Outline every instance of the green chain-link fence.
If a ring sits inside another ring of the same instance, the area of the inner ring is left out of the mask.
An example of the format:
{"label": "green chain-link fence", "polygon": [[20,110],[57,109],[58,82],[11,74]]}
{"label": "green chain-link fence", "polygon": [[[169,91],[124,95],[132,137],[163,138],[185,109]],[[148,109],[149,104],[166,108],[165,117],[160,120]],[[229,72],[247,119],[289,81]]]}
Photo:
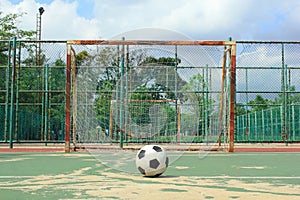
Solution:
{"label": "green chain-link fence", "polygon": [[237,87],[236,110],[236,141],[241,142],[265,142],[300,141],[300,120],[299,116],[300,96],[300,61],[299,57],[300,51],[300,42],[258,42],[238,41],[237,68]]}
{"label": "green chain-link fence", "polygon": [[[80,101],[75,103],[78,110],[77,120],[81,120],[77,125],[75,135],[79,141],[111,141],[111,131],[120,131],[117,125],[122,122],[114,119],[121,109],[123,113],[137,112],[131,120],[136,124],[126,131],[129,138],[134,135],[136,141],[142,140],[147,132],[161,132],[159,141],[166,141],[170,138],[178,137],[178,123],[181,123],[180,131],[181,141],[188,141],[191,136],[195,141],[202,142],[203,133],[209,130],[208,126],[209,116],[205,115],[205,109],[213,110],[211,106],[219,97],[221,90],[221,75],[223,47],[217,47],[208,46],[204,48],[181,46],[176,51],[175,46],[166,47],[149,45],[142,48],[136,46],[128,50],[128,55],[124,55],[125,62],[120,55],[123,46],[99,46],[79,45],[74,47],[76,53],[77,81],[77,97]],[[13,140],[22,142],[37,141],[47,142],[64,140],[65,116],[65,89],[66,41],[47,41],[33,42],[17,41],[0,41],[0,138],[1,142],[7,142],[12,131]],[[273,42],[237,41],[235,136],[235,142],[300,142],[300,42]],[[126,107],[121,108],[115,107],[114,100],[120,99],[117,87],[125,83],[131,84],[132,90],[124,91],[126,95],[134,96]],[[135,107],[139,98],[146,98],[154,93],[163,95],[151,102],[145,103],[142,107],[150,112],[144,120],[137,120],[143,115],[141,110]],[[199,109],[197,117],[188,115],[190,109],[195,111],[195,107],[184,98],[196,98],[199,93]],[[127,72],[138,66],[141,70],[130,73],[125,73],[123,79],[112,79],[120,72],[122,61]],[[192,77],[198,74],[200,78],[197,91],[184,85],[191,84]],[[154,88],[155,92],[149,90],[155,79],[162,79]],[[160,115],[160,119],[165,121],[154,121],[155,115]],[[10,75],[15,65],[14,78]],[[146,126],[147,119],[152,122]],[[176,79],[177,87],[169,86],[175,84]],[[103,76],[108,80],[103,82]],[[94,118],[90,122],[87,118]],[[179,105],[181,113],[178,112]],[[195,139],[195,135],[200,137]]]}
{"label": "green chain-link fence", "polygon": [[4,41],[0,42],[1,52],[0,56],[1,60],[0,67],[1,74],[0,89],[0,141],[7,142],[11,139],[17,142],[32,142],[39,141],[46,142],[64,141],[65,90],[65,64],[66,66],[65,42],[59,42],[55,41],[38,43],[34,42],[13,40],[11,41]]}

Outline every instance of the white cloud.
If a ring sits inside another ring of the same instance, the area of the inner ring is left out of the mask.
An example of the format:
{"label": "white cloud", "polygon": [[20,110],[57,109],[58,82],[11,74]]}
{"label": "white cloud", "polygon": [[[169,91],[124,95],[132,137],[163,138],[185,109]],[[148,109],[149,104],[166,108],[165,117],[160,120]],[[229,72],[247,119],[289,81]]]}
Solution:
{"label": "white cloud", "polygon": [[23,29],[30,30],[36,30],[36,16],[38,12],[38,7],[44,7],[45,11],[42,15],[42,39],[53,39],[57,40],[72,39],[98,39],[100,36],[100,29],[98,24],[95,19],[87,19],[83,17],[78,15],[76,11],[78,4],[76,1],[72,2],[68,2],[60,0],[55,0],[50,4],[42,4],[38,3],[34,0],[24,0],[16,5],[11,4],[8,0],[2,0],[0,3],[1,10],[3,14],[14,13],[27,13],[23,17],[19,19],[20,23],[19,27]]}
{"label": "white cloud", "polygon": [[94,9],[89,11],[94,13],[88,17],[78,15],[78,9],[83,7],[85,1],[75,0],[54,0],[49,4],[41,4],[36,0],[24,0],[14,6],[9,0],[1,0],[0,5],[1,11],[5,13],[15,13],[26,12],[27,14],[22,19],[21,27],[26,29],[35,30],[36,26],[36,14],[40,6],[45,7],[45,12],[42,17],[42,33],[43,39],[86,39],[111,38],[121,33],[141,28],[156,28],[173,30],[187,35],[194,39],[205,40],[226,40],[230,35],[236,40],[245,40],[249,39],[258,40],[299,40],[300,30],[298,13],[300,12],[300,0],[294,0],[285,1],[279,0],[191,0],[187,1],[183,0],[132,0],[128,1],[118,0],[93,0]]}
{"label": "white cloud", "polygon": [[82,17],[77,15],[76,10],[79,5],[75,2],[71,3],[67,3],[59,0],[57,0],[48,5],[45,6],[45,12],[43,16],[43,23],[44,23],[43,27],[44,35],[44,39],[49,32],[52,35],[47,37],[58,39],[96,39],[100,37],[100,32],[99,27],[95,19],[86,19]]}

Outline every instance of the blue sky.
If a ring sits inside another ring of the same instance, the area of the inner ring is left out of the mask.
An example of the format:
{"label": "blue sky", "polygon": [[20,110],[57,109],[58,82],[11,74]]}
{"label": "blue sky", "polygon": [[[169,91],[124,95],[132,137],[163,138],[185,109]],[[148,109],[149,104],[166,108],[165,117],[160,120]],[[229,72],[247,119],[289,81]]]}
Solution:
{"label": "blue sky", "polygon": [[[45,10],[42,19],[42,35],[44,39],[88,39],[111,38],[129,31],[146,28],[159,29],[167,29],[193,39],[202,40],[225,40],[230,36],[236,40],[299,40],[300,34],[300,0],[294,0],[188,0],[190,1],[182,0],[120,0],[0,0],[0,11],[4,13],[15,13],[24,12],[26,13],[19,22],[19,26],[25,29],[35,30],[36,15],[38,8],[42,6]],[[133,37],[141,37],[140,33]]]}
{"label": "blue sky", "polygon": [[[94,0],[80,0],[76,1],[79,3],[78,6],[77,11],[80,16],[83,16],[90,19],[91,18],[93,17],[93,12],[90,12],[93,10],[94,4]],[[35,2],[42,4],[50,5],[53,1],[54,0],[36,0]],[[23,0],[10,0],[11,3],[15,5],[20,4],[18,3],[23,2]],[[64,2],[69,2],[73,2],[76,0],[69,0]]]}

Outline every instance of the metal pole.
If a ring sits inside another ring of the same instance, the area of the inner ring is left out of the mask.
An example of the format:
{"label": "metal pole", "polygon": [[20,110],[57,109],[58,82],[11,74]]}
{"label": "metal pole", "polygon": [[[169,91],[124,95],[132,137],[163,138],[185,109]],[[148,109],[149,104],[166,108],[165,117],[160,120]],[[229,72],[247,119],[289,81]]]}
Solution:
{"label": "metal pole", "polygon": [[254,127],[256,127],[254,133],[255,131],[255,141],[259,141],[258,136],[258,135],[257,131],[258,133],[257,128],[257,111],[255,111],[254,114]]}
{"label": "metal pole", "polygon": [[67,56],[66,75],[66,97],[65,118],[65,152],[70,152],[70,129],[71,125],[70,109],[70,100],[71,80],[71,45],[67,44]]}
{"label": "metal pole", "polygon": [[15,137],[18,142],[19,139],[19,119],[18,121],[19,115],[19,96],[20,80],[20,69],[21,65],[20,67],[21,61],[20,63],[21,53],[21,45],[19,41],[18,44],[18,48],[19,46],[18,55],[18,65],[16,67],[16,101],[15,99],[16,103],[16,108],[15,125]]}
{"label": "metal pole", "polygon": [[177,78],[177,74],[178,60],[178,48],[176,44],[175,47],[175,104],[176,112],[177,114],[175,118],[176,124],[176,130],[177,134],[176,141],[179,142],[180,142],[181,138],[180,127],[180,102],[178,98],[177,97],[177,86],[178,88],[177,80],[178,82]]}
{"label": "metal pole", "polygon": [[262,130],[263,136],[262,134],[263,140],[264,142],[265,136],[265,125],[268,123],[265,123],[265,119],[264,112],[266,110],[262,110]]}
{"label": "metal pole", "polygon": [[292,105],[292,115],[291,113],[292,117],[292,140],[295,141],[295,105]]}
{"label": "metal pole", "polygon": [[13,124],[14,114],[14,110],[15,94],[14,96],[15,90],[15,79],[16,61],[16,37],[14,37],[13,42],[13,55],[12,53],[13,64],[11,72],[11,89],[10,94],[11,92],[10,101],[10,111],[9,133],[9,147],[12,148],[13,148]]}
{"label": "metal pole", "polygon": [[[123,92],[124,82],[123,77],[124,79],[124,67],[125,61],[124,54],[125,48],[124,44],[122,44],[121,53],[121,69],[120,86],[120,124],[120,148],[123,148],[123,131],[125,130],[122,130],[123,126],[123,111],[124,105],[123,107],[124,100],[124,96]],[[122,40],[124,41],[125,39],[123,36]]]}
{"label": "metal pole", "polygon": [[[128,106],[128,93],[129,89],[128,78],[128,72],[130,67],[129,64],[129,45],[126,45],[126,73],[127,73],[125,77],[125,89],[126,87],[125,93],[125,97],[126,101],[125,102],[127,106],[125,109],[125,111],[128,109],[129,109]],[[125,126],[129,123],[128,114],[125,113],[129,113],[127,112],[124,113],[126,114],[125,117]],[[126,141],[126,145],[128,145],[128,133],[126,129],[124,129],[125,133]]]}
{"label": "metal pole", "polygon": [[49,135],[53,137],[51,138],[54,140],[56,139],[54,130],[51,130],[51,91],[52,93],[51,80],[52,70],[50,66],[49,71],[48,77],[49,85],[49,89],[48,100],[49,98],[48,103],[48,110],[49,108],[48,113],[48,133],[52,133],[54,134],[50,135],[52,134]]}
{"label": "metal pole", "polygon": [[[271,136],[270,141],[274,140],[273,136],[274,134],[274,130],[272,129],[274,129],[273,125],[274,127],[273,120],[273,108],[271,108],[270,111],[270,116],[271,124],[270,122],[271,132]],[[276,123],[275,124],[276,126]]]}
{"label": "metal pole", "polygon": [[286,141],[286,77],[284,59],[284,45],[282,42],[281,47],[282,59],[282,63],[281,84],[282,100],[282,104],[281,121],[281,131],[282,141]]}
{"label": "metal pole", "polygon": [[[224,94],[226,90],[225,88],[226,86],[225,82],[226,74],[226,67],[227,53],[226,48],[225,46],[223,54],[222,67],[222,72],[221,85],[221,89],[220,106],[220,112],[219,119],[220,121],[219,128],[218,145],[220,148],[221,144],[221,140],[223,129],[223,116],[224,98]],[[225,140],[225,134],[224,136],[224,142]]]}
{"label": "metal pole", "polygon": [[289,122],[288,124],[289,120],[289,112],[288,105],[289,101],[287,100],[289,100],[288,93],[288,84],[287,75],[288,77],[287,70],[287,66],[286,64],[284,65],[285,81],[284,85],[285,89],[285,117],[285,135],[286,145],[288,144],[289,134]]}
{"label": "metal pole", "polygon": [[249,140],[249,123],[250,119],[248,113],[249,115],[248,101],[249,103],[248,90],[248,70],[247,68],[245,74],[246,78],[245,76],[246,80],[246,139]]}
{"label": "metal pole", "polygon": [[6,89],[5,106],[5,117],[4,134],[4,138],[6,143],[8,138],[9,132],[8,134],[9,128],[8,130],[9,116],[9,105],[10,87],[10,77],[11,59],[11,53],[12,41],[9,41],[8,44],[8,62],[6,70]]}
{"label": "metal pole", "polygon": [[[205,113],[205,108],[204,103],[205,105],[204,93],[202,93],[201,100],[202,101],[201,104],[202,102],[201,109],[201,132],[203,140],[205,136],[206,139],[205,130],[205,117],[204,119]],[[202,91],[204,91],[205,90],[204,85],[205,84],[204,81],[204,68],[202,68]]]}
{"label": "metal pole", "polygon": [[[40,41],[41,41],[41,37],[42,31],[41,33],[42,28],[41,30],[42,22],[41,24],[42,20],[42,15],[44,12],[45,11],[43,7],[40,7],[39,10],[39,14],[37,16],[37,31],[38,37],[36,38]],[[37,58],[38,62],[37,61],[37,65],[41,65],[41,49],[40,44],[42,43],[38,42]]]}
{"label": "metal pole", "polygon": [[73,113],[73,125],[72,129],[73,135],[73,142],[74,148],[76,148],[77,140],[76,136],[77,128],[77,94],[77,86],[76,65],[76,53],[74,49],[72,47],[71,50],[74,55],[73,59],[71,65],[72,63],[72,88],[73,96],[72,94],[73,100],[72,98],[73,106],[72,105]]}
{"label": "metal pole", "polygon": [[208,133],[209,121],[208,116],[209,118],[209,111],[210,113],[209,109],[208,88],[208,65],[206,65],[205,83],[205,93],[206,91],[205,96],[205,129],[206,141],[208,144]]}
{"label": "metal pole", "polygon": [[229,107],[230,105],[229,122],[229,152],[233,152],[234,150],[234,143],[235,125],[235,104],[236,86],[236,43],[232,45],[231,52],[231,59],[230,78],[230,102]]}
{"label": "metal pole", "polygon": [[45,66],[45,93],[44,97],[45,95],[44,101],[45,99],[44,112],[45,115],[44,120],[44,132],[45,138],[44,136],[45,141],[45,145],[47,145],[47,140],[49,139],[48,136],[49,136],[48,133],[48,113],[49,115],[48,110],[49,110],[48,107],[49,106],[48,103],[49,96],[48,95],[48,66],[49,68],[48,64],[46,65]]}
{"label": "metal pole", "polygon": [[[120,114],[120,106],[119,95],[120,97],[119,90],[121,88],[117,87],[116,88],[116,93],[115,91],[116,97],[116,101],[111,101],[111,109],[112,107],[111,114],[112,114],[110,120],[110,132],[111,140],[113,140],[114,136],[113,129],[115,132],[115,138],[117,141],[118,134],[120,133],[121,129],[121,127],[118,128],[120,122],[117,121],[117,120],[121,119],[119,118]],[[117,81],[120,77],[120,47],[118,44],[117,49],[117,64],[116,68],[117,74]],[[116,118],[116,121],[114,124],[113,119],[113,110],[116,114],[115,113]],[[118,83],[118,81],[117,83],[116,81],[116,86]],[[115,131],[114,129],[115,127]],[[116,104],[113,104],[114,103]]]}

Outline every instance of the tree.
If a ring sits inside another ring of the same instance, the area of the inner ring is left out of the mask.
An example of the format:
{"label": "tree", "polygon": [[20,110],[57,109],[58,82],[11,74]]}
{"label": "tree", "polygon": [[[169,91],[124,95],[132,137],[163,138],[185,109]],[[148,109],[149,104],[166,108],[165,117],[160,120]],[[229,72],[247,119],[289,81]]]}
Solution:
{"label": "tree", "polygon": [[[136,104],[140,104],[140,102],[131,103],[129,110],[129,114],[134,122],[140,125],[149,124],[151,121],[149,114],[149,110],[153,103],[151,100],[171,99],[175,99],[175,94],[172,92],[172,88],[168,88],[165,84],[165,76],[162,80],[162,74],[166,73],[165,65],[170,66],[175,66],[176,64],[174,58],[168,58],[160,57],[162,58],[147,57],[145,50],[135,50],[126,58],[125,75],[130,69],[130,78],[135,81],[131,85],[135,89],[131,96],[131,100],[145,101],[149,100],[148,102],[144,102],[142,106]],[[95,105],[97,112],[99,121],[101,122],[100,126],[107,129],[109,126],[109,118],[110,106],[113,95],[113,91],[117,85],[121,77],[120,70],[120,59],[117,50],[111,47],[106,47],[101,49],[96,53],[90,54],[89,56],[85,53],[84,63],[90,64],[94,63],[94,65],[101,66],[102,73],[98,74],[97,89],[98,90]],[[169,75],[170,80],[174,80],[176,75],[179,83],[178,85],[182,85],[182,79],[176,74],[175,70],[169,70],[172,71]],[[144,70],[143,66],[153,64],[160,66],[156,68],[147,68]],[[172,115],[176,116],[176,110]],[[170,121],[175,117],[169,117]],[[177,63],[181,62],[178,58]]]}
{"label": "tree", "polygon": [[186,91],[186,94],[184,95],[183,102],[185,102],[193,108],[193,112],[196,113],[196,117],[197,117],[199,121],[198,124],[199,131],[198,129],[198,134],[204,136],[203,130],[204,128],[205,122],[207,123],[206,126],[209,126],[209,120],[208,115],[209,117],[212,111],[211,109],[212,101],[213,100],[208,99],[205,94],[206,93],[202,93],[206,90],[207,84],[204,80],[201,74],[197,74],[192,76],[190,80],[183,88],[184,91]]}
{"label": "tree", "polygon": [[[28,31],[20,29],[17,27],[18,19],[22,17],[25,13],[15,14],[8,14],[3,16],[3,14],[0,10],[0,40],[8,40],[15,36],[19,39],[30,40],[35,36],[36,32],[31,30]],[[0,65],[6,65],[7,63],[8,44],[7,42],[1,42],[0,45]]]}
{"label": "tree", "polygon": [[[18,25],[18,19],[19,19],[26,13],[14,14],[10,14],[4,15],[0,10],[0,40],[4,40],[0,42],[0,66],[6,66],[8,62],[9,48],[10,50],[9,45],[10,45],[8,41],[4,41],[11,39],[15,36],[19,39],[32,39],[36,32],[34,31],[29,31],[23,30],[18,28],[17,23]],[[6,79],[5,74],[5,68],[0,68],[0,80],[4,80]],[[0,90],[5,88],[5,81],[1,81],[0,84]],[[1,95],[0,100],[1,101],[5,100],[4,99],[4,95]]]}
{"label": "tree", "polygon": [[247,113],[247,110],[246,110],[244,105],[240,103],[236,103],[236,107],[235,110],[236,116],[243,115]]}
{"label": "tree", "polygon": [[260,111],[265,109],[269,108],[271,103],[273,102],[269,101],[271,100],[265,99],[260,95],[256,95],[255,99],[251,101],[249,101],[248,105],[251,106],[251,111],[254,112]]}
{"label": "tree", "polygon": [[158,65],[171,66],[175,66],[179,64],[180,62],[181,64],[181,60],[177,58],[177,59],[170,57],[162,57],[156,58],[152,56],[148,56],[150,57],[146,57],[146,58],[143,62],[142,61],[140,65]]}
{"label": "tree", "polygon": [[95,73],[97,76],[97,96],[95,100],[95,107],[97,115],[100,125],[103,129],[109,129],[110,117],[111,101],[113,97],[113,90],[115,89],[119,75],[118,66],[118,60],[117,62],[118,57],[116,49],[110,47],[106,47],[101,49],[97,49],[97,53],[93,55],[85,53],[84,52],[82,57],[89,60],[89,63],[84,62],[89,65],[94,62],[96,66],[97,65],[101,67],[101,72]]}
{"label": "tree", "polygon": [[[135,81],[137,85],[139,83],[143,85],[138,85],[131,97],[134,102],[130,105],[129,113],[133,121],[139,125],[151,124],[150,114],[149,112],[151,107],[155,104],[155,100],[169,100],[167,99],[176,100],[176,94],[171,89],[175,87],[174,85],[168,86],[168,81],[177,79],[179,83],[184,82],[178,75],[174,68],[177,64],[181,62],[180,59],[177,59],[169,57],[162,57],[156,58],[152,56],[148,56],[139,64],[143,70],[138,70],[135,72],[133,72],[132,79],[136,80]],[[170,133],[170,128],[168,124],[173,123],[176,119],[176,110],[171,108],[170,104],[164,103],[165,114],[167,112],[167,121],[160,131],[161,136],[164,132]],[[153,66],[153,68],[143,68],[143,66]],[[166,73],[168,76],[169,80],[166,80]],[[165,66],[171,66],[171,69],[170,69]]]}
{"label": "tree", "polygon": [[2,17],[2,12],[0,12],[0,39],[3,40],[8,40],[15,36],[16,37],[19,39],[29,40],[33,39],[33,36],[37,33],[34,31],[28,31],[20,29],[17,27],[18,19],[22,17],[22,16],[27,13],[13,14],[8,14]]}
{"label": "tree", "polygon": [[152,90],[151,92],[146,86],[142,86],[138,88],[137,88],[133,94],[131,96],[131,101],[133,102],[130,102],[129,111],[131,119],[137,124],[142,126],[151,123],[150,114],[149,116],[150,107],[151,107],[153,103],[150,101],[154,100],[151,94]]}
{"label": "tree", "polygon": [[296,92],[296,87],[294,86],[290,86],[289,88],[289,92],[287,93],[285,97],[284,96],[283,92],[282,94],[281,92],[278,96],[278,98],[274,98],[276,99],[272,102],[275,104],[280,104],[280,106],[283,102],[284,98],[285,98],[287,104],[295,104],[300,103],[300,94],[296,93],[295,90]]}

